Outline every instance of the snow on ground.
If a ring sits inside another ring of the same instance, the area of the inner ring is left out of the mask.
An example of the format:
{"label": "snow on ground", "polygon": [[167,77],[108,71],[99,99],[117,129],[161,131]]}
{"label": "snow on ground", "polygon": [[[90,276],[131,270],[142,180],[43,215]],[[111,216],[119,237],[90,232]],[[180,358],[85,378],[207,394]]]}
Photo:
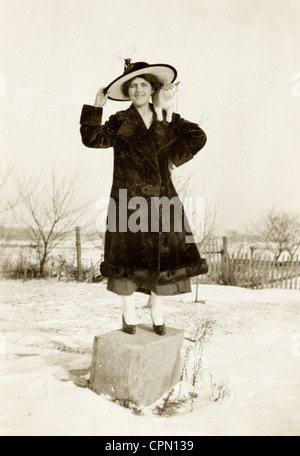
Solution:
{"label": "snow on ground", "polygon": [[[214,320],[212,339],[204,346],[202,376],[196,388],[197,396],[192,403],[188,394],[193,389],[186,379],[181,388],[181,394],[189,399],[173,416],[156,416],[154,406],[163,404],[161,398],[152,406],[142,408],[140,415],[111,401],[109,397],[99,396],[88,389],[78,386],[78,380],[88,379],[94,335],[120,328],[122,307],[120,299],[106,290],[104,284],[70,283],[59,283],[55,281],[39,280],[25,282],[1,280],[0,288],[0,435],[70,435],[137,436],[143,435],[160,436],[235,435],[300,435],[300,290],[251,290],[213,285],[199,285],[199,298],[206,303],[195,303],[195,287],[192,293],[164,299],[165,320],[168,326],[185,329],[185,337],[190,337],[193,326],[209,320]],[[135,294],[138,322],[151,324],[146,295]],[[224,396],[216,401],[218,390]]]}

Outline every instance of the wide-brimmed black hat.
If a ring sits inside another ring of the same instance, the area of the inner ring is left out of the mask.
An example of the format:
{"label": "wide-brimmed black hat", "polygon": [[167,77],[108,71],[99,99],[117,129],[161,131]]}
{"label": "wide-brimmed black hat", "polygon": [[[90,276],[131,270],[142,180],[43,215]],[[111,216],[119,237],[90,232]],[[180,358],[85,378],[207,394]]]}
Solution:
{"label": "wide-brimmed black hat", "polygon": [[124,73],[120,76],[114,80],[106,87],[105,92],[106,94],[109,90],[109,99],[117,101],[130,101],[130,98],[125,96],[122,91],[122,85],[127,81],[135,77],[145,74],[154,75],[160,82],[164,84],[168,84],[174,82],[177,76],[177,72],[175,68],[170,65],[166,64],[149,64],[145,62],[141,62],[131,63],[129,58],[125,63]]}

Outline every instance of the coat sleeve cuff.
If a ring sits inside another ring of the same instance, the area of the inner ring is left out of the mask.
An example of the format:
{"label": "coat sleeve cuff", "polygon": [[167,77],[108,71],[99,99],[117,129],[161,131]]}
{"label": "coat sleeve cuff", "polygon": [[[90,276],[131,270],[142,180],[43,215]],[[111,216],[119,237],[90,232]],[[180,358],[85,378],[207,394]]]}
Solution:
{"label": "coat sleeve cuff", "polygon": [[82,125],[95,126],[99,126],[102,124],[102,120],[103,108],[90,105],[83,105],[83,106],[80,119],[80,124]]}
{"label": "coat sleeve cuff", "polygon": [[193,154],[189,151],[187,147],[186,147],[183,153],[177,154],[174,155],[171,159],[172,163],[177,167],[178,167],[184,164],[194,158],[194,154]]}

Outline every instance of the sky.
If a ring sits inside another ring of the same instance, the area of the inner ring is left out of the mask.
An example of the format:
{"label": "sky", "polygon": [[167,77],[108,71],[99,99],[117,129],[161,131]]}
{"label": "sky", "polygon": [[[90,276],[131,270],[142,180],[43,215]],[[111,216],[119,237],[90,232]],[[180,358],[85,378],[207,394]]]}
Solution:
{"label": "sky", "polygon": [[[133,49],[133,60],[174,65],[178,72],[179,87],[177,110],[184,119],[200,123],[208,138],[207,144],[192,161],[176,171],[190,180],[191,194],[204,196],[207,207],[211,213],[217,212],[217,229],[221,235],[230,229],[239,229],[273,207],[298,212],[300,205],[299,185],[300,175],[300,131],[298,127],[300,111],[300,2],[296,0],[160,0],[0,0],[0,44],[1,164],[11,163],[17,171],[29,177],[35,173],[45,179],[51,168],[71,173],[79,169],[83,180],[83,192],[89,200],[108,196],[112,180],[113,158],[112,150],[87,149],[80,141],[79,122],[82,104],[94,104],[96,91],[123,73],[123,58]],[[115,111],[128,108],[129,103],[108,101],[104,109],[104,121]]]}

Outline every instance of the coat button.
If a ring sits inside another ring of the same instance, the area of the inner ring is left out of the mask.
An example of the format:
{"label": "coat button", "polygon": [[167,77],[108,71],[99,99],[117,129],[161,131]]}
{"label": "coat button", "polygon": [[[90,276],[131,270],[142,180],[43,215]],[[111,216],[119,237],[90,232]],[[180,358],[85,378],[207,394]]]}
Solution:
{"label": "coat button", "polygon": [[141,187],[141,189],[142,193],[147,196],[159,196],[160,194],[160,187],[156,185],[148,184],[147,184]]}

